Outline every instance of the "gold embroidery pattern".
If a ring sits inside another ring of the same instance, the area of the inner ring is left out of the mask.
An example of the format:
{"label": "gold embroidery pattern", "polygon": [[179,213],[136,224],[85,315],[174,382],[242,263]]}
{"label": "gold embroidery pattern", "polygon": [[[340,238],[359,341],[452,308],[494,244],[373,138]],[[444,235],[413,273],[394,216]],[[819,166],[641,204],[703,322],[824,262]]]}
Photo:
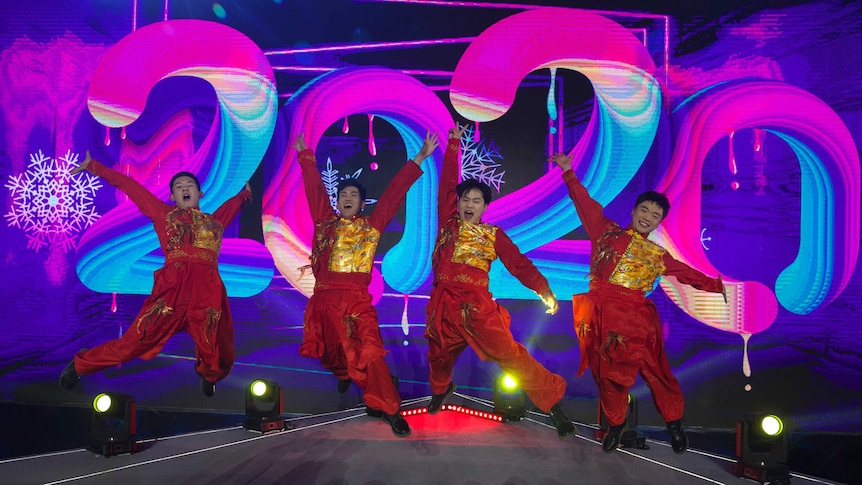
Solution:
{"label": "gold embroidery pattern", "polygon": [[450,218],[447,222],[440,227],[432,254],[432,263],[435,268],[440,256],[440,252],[453,238],[453,232],[450,225],[453,218]]}
{"label": "gold embroidery pattern", "polygon": [[585,318],[580,318],[580,319],[577,325],[577,333],[579,340],[585,339],[589,332],[591,327]]}
{"label": "gold embroidery pattern", "polygon": [[479,279],[475,279],[468,275],[462,274],[460,273],[451,277],[444,274],[435,275],[435,280],[439,282],[451,281],[456,282],[463,283],[467,283],[476,286],[487,288],[489,284],[489,277],[484,277]]}
{"label": "gold embroidery pattern", "polygon": [[625,337],[615,332],[608,332],[605,341],[600,348],[602,359],[612,363],[613,361],[609,353],[611,349],[616,350],[621,346],[623,349],[627,349],[625,342]]}
{"label": "gold embroidery pattern", "polygon": [[474,331],[472,324],[473,320],[473,312],[477,309],[470,303],[460,303],[462,323],[466,331],[472,336],[476,337],[479,333]]}
{"label": "gold embroidery pattern", "polygon": [[350,343],[351,347],[355,345],[351,341],[352,332],[358,320],[358,314],[354,313],[355,314],[346,315],[343,319],[343,323],[346,329],[346,338]]}
{"label": "gold embroidery pattern", "polygon": [[333,218],[316,225],[313,247],[310,258],[312,269],[319,268],[318,263],[321,255],[331,246],[333,238],[334,230],[337,220]]}
{"label": "gold embroidery pattern", "polygon": [[209,339],[209,335],[212,334],[215,327],[220,320],[222,312],[218,311],[211,307],[207,307],[207,317],[204,329],[204,333],[206,342],[212,345]]}
{"label": "gold embroidery pattern", "polygon": [[460,221],[459,231],[452,258],[452,262],[466,264],[470,266],[475,267],[487,272],[489,270],[491,262],[497,258],[495,247],[496,235],[496,226],[482,223],[476,224],[464,221]]}
{"label": "gold embroidery pattern", "polygon": [[601,274],[603,269],[614,261],[617,255],[612,243],[616,239],[623,234],[622,230],[617,224],[613,224],[603,236],[599,239],[597,251],[591,261],[591,276],[594,274]]}
{"label": "gold embroidery pattern", "polygon": [[166,252],[166,258],[167,260],[179,258],[190,258],[199,259],[215,264],[217,261],[217,257],[215,254],[206,252],[190,253],[180,249],[178,250],[174,250]]}
{"label": "gold embroidery pattern", "polygon": [[173,309],[167,305],[164,299],[159,299],[151,308],[136,321],[136,330],[141,336],[140,340],[143,341],[146,337],[148,325],[155,323],[160,316],[173,313]]}
{"label": "gold embroidery pattern", "polygon": [[662,261],[662,257],[666,250],[643,237],[634,230],[625,231],[632,237],[625,252],[620,258],[609,280],[610,283],[625,287],[633,290],[650,291],[653,287],[655,280],[665,272],[665,267]]}
{"label": "gold embroidery pattern", "polygon": [[167,252],[181,249],[186,243],[199,248],[208,249],[217,254],[220,252],[221,243],[224,227],[210,215],[202,212],[198,209],[184,209],[177,207],[167,214],[165,222],[168,241],[166,247]]}
{"label": "gold embroidery pattern", "polygon": [[379,231],[370,225],[365,217],[361,217],[351,220],[341,219],[335,228],[335,239],[329,263],[329,271],[341,273],[350,273],[354,272],[371,273],[374,255],[378,244],[380,235]]}

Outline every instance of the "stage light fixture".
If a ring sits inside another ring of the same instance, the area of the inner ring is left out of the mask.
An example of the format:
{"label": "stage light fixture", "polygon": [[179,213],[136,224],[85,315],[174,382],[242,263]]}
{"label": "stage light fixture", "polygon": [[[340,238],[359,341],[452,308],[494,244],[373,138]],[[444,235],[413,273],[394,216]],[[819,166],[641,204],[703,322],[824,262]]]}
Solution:
{"label": "stage light fixture", "polygon": [[774,485],[790,484],[790,472],[787,464],[788,454],[788,440],[782,420],[774,414],[763,414],[740,419],[737,424],[736,445],[737,461],[732,469],[736,476]]}
{"label": "stage light fixture", "polygon": [[281,387],[275,382],[264,379],[259,379],[252,382],[246,389],[245,419],[244,428],[262,433],[285,430],[285,421],[280,417],[283,411],[282,394]]}
{"label": "stage light fixture", "polygon": [[502,374],[495,382],[493,398],[494,404],[494,413],[501,415],[505,421],[518,421],[526,415],[526,395],[514,377],[508,374]]}
{"label": "stage light fixture", "polygon": [[140,451],[142,445],[133,439],[136,432],[136,406],[134,398],[130,395],[118,393],[100,393],[93,399],[93,410],[91,420],[91,431],[90,442],[87,449],[106,457]]}

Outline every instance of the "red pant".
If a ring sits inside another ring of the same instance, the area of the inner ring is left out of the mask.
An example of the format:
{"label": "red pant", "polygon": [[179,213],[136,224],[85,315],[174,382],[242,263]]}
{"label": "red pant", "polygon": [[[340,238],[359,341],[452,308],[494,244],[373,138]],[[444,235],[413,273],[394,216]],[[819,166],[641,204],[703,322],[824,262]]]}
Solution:
{"label": "red pant", "polygon": [[388,414],[396,414],[400,408],[401,399],[392,381],[379,329],[377,315],[367,291],[353,288],[335,288],[323,290],[317,288],[305,308],[303,343],[300,347],[299,355],[319,359],[322,365],[340,379],[350,378],[364,391],[363,398],[368,407],[380,410]]}
{"label": "red pant", "polygon": [[560,376],[550,372],[529,355],[525,347],[515,341],[509,328],[511,319],[506,309],[496,303],[486,289],[438,283],[432,291],[430,301],[426,308],[427,317],[426,336],[429,342],[428,358],[430,369],[430,383],[432,391],[437,394],[445,392],[449,385],[455,360],[469,344],[481,359],[495,362],[506,372],[514,376],[531,401],[544,412],[548,412],[565,395],[566,381]]}
{"label": "red pant", "polygon": [[221,380],[230,372],[235,358],[233,327],[225,290],[215,266],[185,262],[172,262],[154,273],[154,289],[130,327],[120,338],[109,341],[89,350],[80,351],[75,357],[75,369],[81,375],[90,374],[138,358],[151,359],[159,353],[169,338],[181,331],[187,331],[195,343],[197,361],[194,370],[212,383]]}
{"label": "red pant", "polygon": [[684,408],[684,398],[679,384],[671,371],[663,345],[660,323],[655,305],[647,298],[624,298],[618,294],[593,290],[588,295],[574,295],[573,302],[575,321],[575,329],[581,342],[582,359],[581,372],[588,363],[598,388],[601,407],[611,426],[624,423],[628,408],[628,390],[639,374],[650,389],[656,409],[667,422],[682,419]]}

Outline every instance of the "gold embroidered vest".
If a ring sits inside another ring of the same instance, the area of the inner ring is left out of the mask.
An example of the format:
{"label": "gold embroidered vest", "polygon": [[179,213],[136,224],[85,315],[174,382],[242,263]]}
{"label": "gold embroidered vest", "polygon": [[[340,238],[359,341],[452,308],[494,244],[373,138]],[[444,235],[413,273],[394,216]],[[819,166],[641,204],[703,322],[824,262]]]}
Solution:
{"label": "gold embroidered vest", "polygon": [[475,224],[461,220],[460,223],[458,236],[453,253],[452,262],[466,264],[489,272],[490,265],[497,257],[495,248],[496,234],[496,226],[482,223]]}
{"label": "gold embroidered vest", "polygon": [[635,230],[627,229],[626,233],[630,235],[631,239],[625,251],[621,256],[609,279],[610,283],[634,290],[651,291],[657,278],[666,272],[662,257],[667,250],[639,235]]}
{"label": "gold embroidered vest", "polygon": [[219,255],[224,227],[210,215],[204,213],[198,209],[191,209],[187,210],[176,208],[168,213],[166,217],[166,230],[168,238],[166,251],[175,251],[181,249],[183,245],[189,243],[195,247],[210,250]]}
{"label": "gold embroidered vest", "polygon": [[339,219],[335,226],[335,241],[333,245],[329,263],[329,271],[343,273],[357,272],[362,273],[371,273],[373,260],[380,237],[379,231],[371,226],[365,217],[359,217],[351,220],[345,219]]}

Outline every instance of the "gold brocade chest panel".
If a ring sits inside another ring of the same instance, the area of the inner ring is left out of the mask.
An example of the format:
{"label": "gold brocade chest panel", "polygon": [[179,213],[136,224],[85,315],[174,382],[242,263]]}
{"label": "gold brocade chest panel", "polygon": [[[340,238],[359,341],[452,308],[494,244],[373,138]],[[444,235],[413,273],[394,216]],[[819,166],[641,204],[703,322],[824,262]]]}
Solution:
{"label": "gold brocade chest panel", "polygon": [[609,279],[610,283],[618,285],[634,290],[640,290],[646,292],[652,290],[656,279],[665,272],[665,268],[662,257],[666,251],[665,249],[639,235],[636,231],[630,229],[625,232],[630,235],[631,239],[625,251],[621,256],[614,270]]}
{"label": "gold brocade chest panel", "polygon": [[329,270],[334,272],[343,273],[357,272],[364,273],[371,273],[373,260],[379,241],[380,235],[379,231],[371,226],[365,217],[359,217],[351,220],[340,219],[335,227],[335,241],[333,245],[329,263]]}
{"label": "gold brocade chest panel", "polygon": [[488,271],[491,263],[497,258],[495,247],[496,235],[496,227],[488,224],[475,224],[464,221],[460,221],[458,237],[453,253],[452,262],[466,264],[483,270]]}
{"label": "gold brocade chest panel", "polygon": [[171,251],[179,249],[185,245],[189,245],[199,248],[208,249],[219,255],[224,227],[210,215],[202,212],[198,209],[186,209],[176,208],[166,215],[167,250]]}

